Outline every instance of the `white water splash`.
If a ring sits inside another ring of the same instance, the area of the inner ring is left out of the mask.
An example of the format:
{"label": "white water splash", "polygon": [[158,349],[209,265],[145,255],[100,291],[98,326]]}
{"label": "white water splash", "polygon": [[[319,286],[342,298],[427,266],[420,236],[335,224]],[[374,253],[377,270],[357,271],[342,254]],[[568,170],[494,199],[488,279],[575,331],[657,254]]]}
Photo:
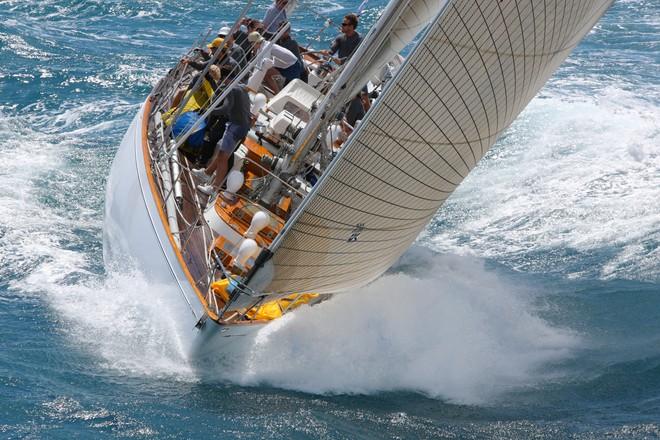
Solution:
{"label": "white water splash", "polygon": [[98,356],[102,367],[134,376],[169,377],[183,381],[196,381],[196,375],[187,358],[189,342],[183,337],[191,332],[183,327],[183,323],[189,323],[189,311],[183,308],[172,286],[160,286],[147,281],[139,272],[112,272],[106,278],[78,283],[74,285],[48,284],[49,301],[67,323],[66,332],[87,349]]}
{"label": "white water splash", "polygon": [[[98,212],[90,213],[87,206],[104,188],[86,188],[85,182],[98,171],[93,169],[94,162],[84,161],[78,170],[66,159],[70,155],[77,159],[85,156],[82,151],[74,154],[81,136],[91,132],[80,125],[80,119],[104,111],[103,106],[82,104],[72,108],[63,109],[54,115],[45,114],[41,108],[33,114],[8,116],[0,112],[0,133],[6,136],[7,141],[0,149],[0,160],[4,164],[0,176],[0,228],[3,238],[0,247],[1,273],[10,280],[9,285],[12,290],[31,296],[56,312],[59,330],[70,337],[73,344],[96,355],[102,367],[132,375],[175,377],[180,380],[197,380],[187,358],[188,342],[181,336],[191,333],[180,327],[180,323],[189,322],[189,310],[178,307],[177,296],[168,290],[173,287],[153,285],[128,267],[109,269],[107,274],[99,275],[89,270],[101,256],[85,249],[91,244],[81,240],[101,236],[102,219]],[[107,108],[120,109],[124,103],[106,103]],[[58,188],[67,190],[68,194],[50,194]],[[81,230],[87,232],[82,238],[77,235]],[[53,203],[62,196],[62,203]]]}
{"label": "white water splash", "polygon": [[266,384],[314,393],[370,393],[386,391],[411,390],[461,403],[484,403],[509,390],[537,384],[547,378],[542,367],[567,359],[580,343],[580,338],[571,331],[554,327],[540,318],[526,299],[525,291],[510,285],[485,269],[480,262],[463,257],[437,256],[427,261],[431,268],[422,279],[408,274],[387,275],[365,288],[336,297],[315,307],[298,310],[294,315],[261,331],[245,374],[234,378],[244,384]]}

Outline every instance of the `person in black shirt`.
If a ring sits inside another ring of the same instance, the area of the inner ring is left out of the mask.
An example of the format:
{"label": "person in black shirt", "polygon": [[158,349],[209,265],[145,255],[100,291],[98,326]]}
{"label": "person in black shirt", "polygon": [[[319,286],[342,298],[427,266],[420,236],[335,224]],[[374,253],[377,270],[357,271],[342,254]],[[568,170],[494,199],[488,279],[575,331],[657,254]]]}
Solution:
{"label": "person in black shirt", "polygon": [[345,119],[347,123],[352,127],[350,128],[355,128],[356,122],[361,120],[364,118],[366,111],[364,107],[362,96],[362,92],[354,97],[346,106]]}
{"label": "person in black shirt", "polygon": [[[228,168],[230,156],[247,135],[252,123],[250,110],[251,102],[244,85],[238,84],[229,92],[220,106],[211,112],[210,117],[227,121],[222,137],[216,146],[210,165],[205,169],[194,169],[190,172],[203,182],[197,188],[201,193],[211,196],[219,189],[225,178]],[[214,173],[215,177],[211,180]]]}
{"label": "person in black shirt", "polygon": [[320,51],[326,55],[333,55],[337,54],[338,59],[336,60],[338,64],[342,64],[351,57],[363,39],[356,30],[358,23],[358,17],[354,14],[349,14],[344,17],[341,26],[341,34],[336,37],[331,46],[330,50]]}
{"label": "person in black shirt", "polygon": [[241,28],[234,33],[235,43],[240,46],[244,51],[246,55],[246,59],[248,62],[251,61],[253,54],[251,41],[250,43],[247,38],[250,33],[255,32],[259,32],[261,35],[264,31],[264,27],[260,20],[248,18],[244,18],[241,23]]}
{"label": "person in black shirt", "polygon": [[240,69],[243,69],[247,64],[247,59],[246,54],[243,48],[239,45],[235,43],[235,39],[233,36],[229,36],[229,40],[227,36],[231,30],[229,27],[224,27],[219,30],[217,39],[221,39],[225,40],[231,57],[236,61]]}

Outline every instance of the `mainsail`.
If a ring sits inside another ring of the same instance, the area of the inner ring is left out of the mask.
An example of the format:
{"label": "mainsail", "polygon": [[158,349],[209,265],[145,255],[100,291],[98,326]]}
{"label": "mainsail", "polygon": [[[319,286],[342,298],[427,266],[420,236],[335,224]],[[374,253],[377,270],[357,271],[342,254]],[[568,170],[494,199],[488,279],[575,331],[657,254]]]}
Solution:
{"label": "mainsail", "polygon": [[275,293],[306,292],[330,293],[365,284],[382,274],[410,245],[444,202],[494,143],[611,4],[613,0],[453,0],[433,19],[424,36],[353,135],[345,144],[273,250],[263,291]]}

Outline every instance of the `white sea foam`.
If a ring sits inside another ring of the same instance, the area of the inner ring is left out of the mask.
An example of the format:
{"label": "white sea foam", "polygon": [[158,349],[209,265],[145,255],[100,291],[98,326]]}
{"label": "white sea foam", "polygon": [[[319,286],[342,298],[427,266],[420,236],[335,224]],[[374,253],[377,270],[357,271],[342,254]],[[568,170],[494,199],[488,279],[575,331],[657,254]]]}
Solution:
{"label": "white sea foam", "polygon": [[31,59],[48,60],[51,56],[51,55],[27,43],[22,37],[14,35],[8,35],[0,32],[0,52],[9,52],[24,58]]}
{"label": "white sea foam", "polygon": [[173,377],[177,380],[195,380],[196,376],[187,359],[187,350],[190,342],[183,339],[191,331],[182,327],[182,323],[189,323],[189,310],[180,307],[182,302],[177,300],[178,291],[172,292],[174,286],[160,286],[147,281],[140,273],[133,271],[116,271],[101,279],[93,279],[71,285],[56,283],[46,283],[51,304],[61,315],[66,322],[66,332],[75,340],[83,344],[86,349],[99,356],[100,364],[109,369],[132,375],[156,377]]}
{"label": "white sea foam", "polygon": [[395,390],[412,390],[460,403],[483,403],[495,398],[507,390],[536,384],[548,378],[542,368],[548,364],[565,360],[580,343],[580,338],[571,331],[554,327],[537,316],[534,307],[528,302],[529,292],[508,283],[484,268],[480,261],[464,257],[444,256],[423,257],[429,269],[421,279],[407,274],[387,275],[366,288],[336,297],[320,305],[299,310],[287,320],[262,329],[245,373],[234,378],[245,384],[263,383],[315,393],[367,393]]}
{"label": "white sea foam", "polygon": [[3,261],[3,270],[9,271],[14,270],[18,271],[32,261],[49,256],[49,250],[55,247],[57,237],[50,233],[57,225],[49,215],[48,210],[43,209],[38,202],[38,192],[33,182],[38,175],[58,167],[61,163],[57,144],[50,142],[48,137],[31,130],[20,121],[20,117],[4,117],[0,112],[0,134],[6,140],[0,152],[0,161],[3,165],[0,171],[0,226],[4,233],[0,248],[0,255]]}
{"label": "white sea foam", "polygon": [[339,3],[331,1],[325,1],[323,2],[319,2],[315,4],[315,8],[317,13],[322,14],[329,14],[346,8]]}
{"label": "white sea foam", "polygon": [[[36,297],[57,313],[61,331],[69,335],[74,343],[97,355],[101,364],[111,369],[138,375],[160,376],[165,375],[189,381],[195,378],[184,354],[188,344],[181,337],[191,332],[179,328],[179,323],[190,321],[180,314],[190,313],[168,302],[177,298],[169,290],[172,286],[158,286],[147,282],[140,274],[125,268],[110,269],[107,275],[93,274],[88,268],[99,264],[92,260],[102,257],[70,245],[76,242],[75,230],[83,229],[98,232],[99,240],[102,221],[98,213],[90,216],[84,198],[76,198],[80,205],[71,212],[64,212],[59,206],[44,202],[51,198],[58,198],[60,194],[48,194],[56,185],[47,179],[48,187],[41,186],[46,175],[74,186],[68,196],[76,197],[76,186],[82,185],[88,172],[72,171],[65,158],[76,146],[80,135],[89,132],[79,125],[80,118],[103,111],[99,105],[84,105],[63,109],[55,115],[44,114],[43,109],[36,109],[34,114],[9,116],[0,112],[0,132],[7,140],[0,150],[0,160],[3,164],[0,182],[0,228],[4,233],[0,249],[0,258],[3,263],[2,271],[11,279],[10,288]],[[126,104],[114,102],[105,105],[115,109]],[[85,162],[79,166],[87,168],[95,162]],[[146,291],[159,293],[145,298]],[[92,192],[103,191],[102,186]]]}
{"label": "white sea foam", "polygon": [[85,406],[78,401],[68,397],[61,396],[41,404],[47,416],[58,421],[71,421],[82,422],[93,428],[107,430],[112,429],[115,436],[131,438],[132,437],[151,437],[156,436],[158,432],[147,426],[141,421],[116,411],[97,406]]}

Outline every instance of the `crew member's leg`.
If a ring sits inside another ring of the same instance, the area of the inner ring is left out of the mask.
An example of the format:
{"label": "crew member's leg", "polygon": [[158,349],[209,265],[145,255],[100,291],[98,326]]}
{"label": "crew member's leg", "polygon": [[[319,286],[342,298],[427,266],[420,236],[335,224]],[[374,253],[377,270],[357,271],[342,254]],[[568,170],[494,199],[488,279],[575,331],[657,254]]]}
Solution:
{"label": "crew member's leg", "polygon": [[227,174],[229,160],[238,144],[245,136],[247,131],[239,125],[229,122],[226,127],[225,132],[216,149],[210,165],[206,170],[206,175],[216,175],[210,185],[198,187],[200,191],[206,194],[212,194],[220,188]]}

